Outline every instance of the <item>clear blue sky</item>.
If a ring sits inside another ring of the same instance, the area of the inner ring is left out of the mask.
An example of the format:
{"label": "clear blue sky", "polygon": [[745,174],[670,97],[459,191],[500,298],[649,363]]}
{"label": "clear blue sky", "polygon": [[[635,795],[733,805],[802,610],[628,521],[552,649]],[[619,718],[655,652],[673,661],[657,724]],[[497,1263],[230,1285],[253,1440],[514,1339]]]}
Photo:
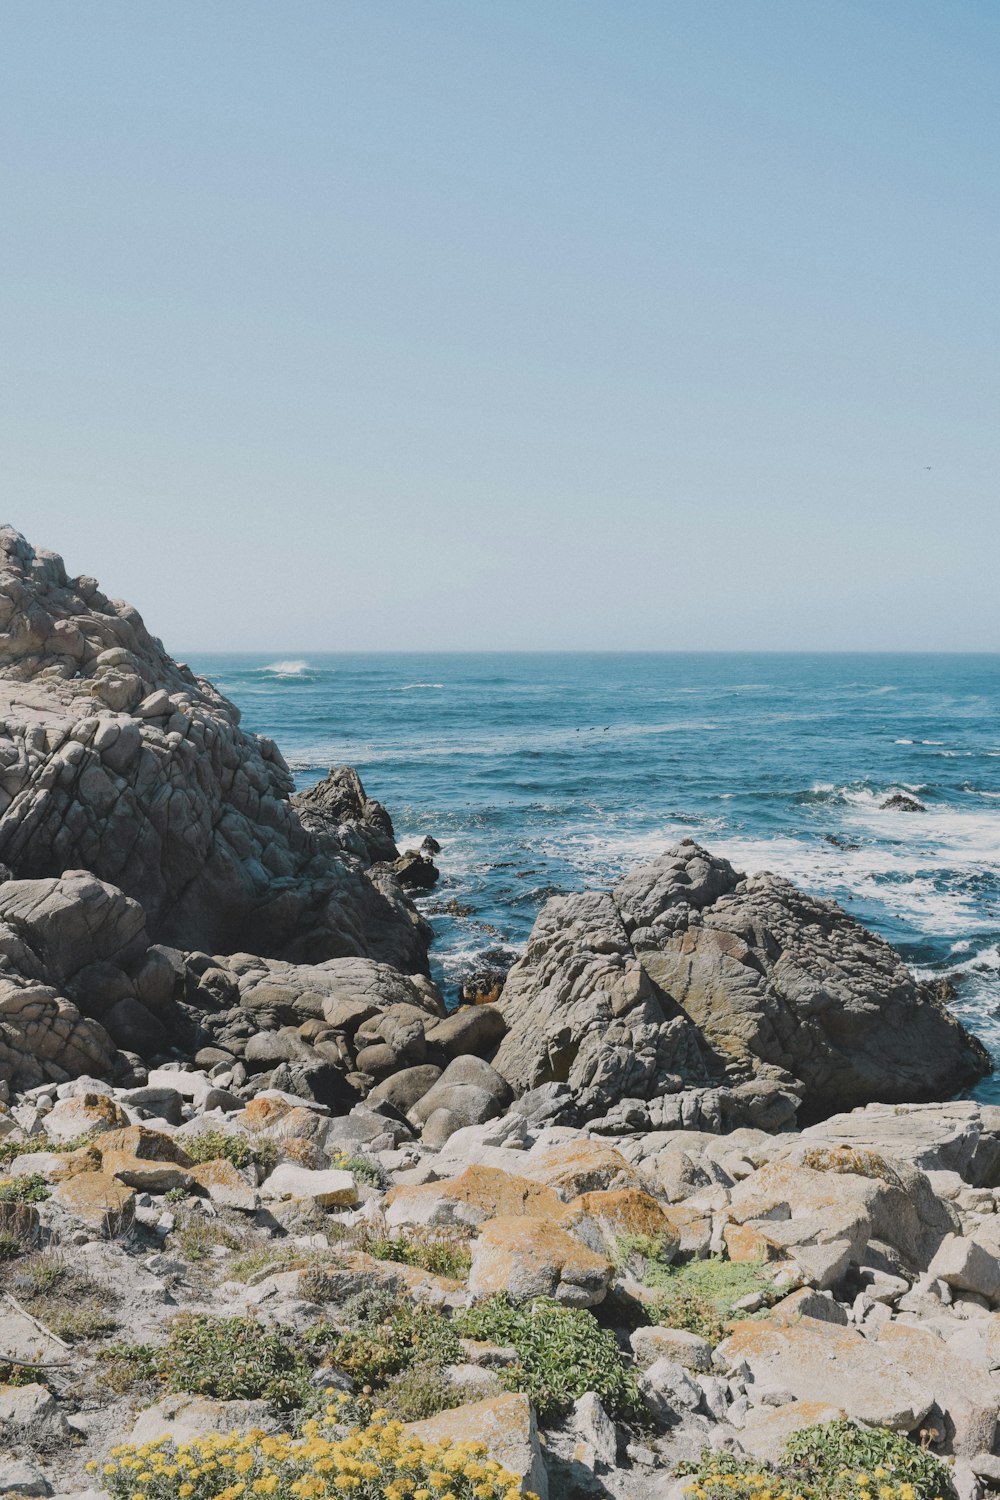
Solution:
{"label": "clear blue sky", "polygon": [[0,8],[3,236],[0,242],[0,445],[7,520],[138,606],[174,650],[393,648],[728,648],[997,649],[1000,539],[1000,5],[992,0],[349,0],[8,0]]}

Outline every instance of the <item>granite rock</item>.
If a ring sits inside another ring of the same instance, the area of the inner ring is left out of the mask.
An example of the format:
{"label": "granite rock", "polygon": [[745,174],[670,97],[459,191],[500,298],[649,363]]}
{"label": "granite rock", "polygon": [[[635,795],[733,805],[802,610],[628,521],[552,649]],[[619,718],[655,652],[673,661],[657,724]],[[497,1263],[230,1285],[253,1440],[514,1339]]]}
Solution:
{"label": "granite rock", "polygon": [[239,711],[210,684],[170,658],[131,605],[106,598],[92,577],[71,578],[57,554],[34,548],[11,527],[0,529],[0,858],[19,879],[59,878],[66,869],[85,868],[142,905],[150,937],[186,949],[230,951],[252,947],[267,955],[310,961],[340,956],[378,957],[404,970],[424,970],[429,931],[388,871],[374,867],[373,819],[357,778],[342,811],[360,811],[357,840],[306,826],[291,800],[292,778],[274,742],[241,729]]}

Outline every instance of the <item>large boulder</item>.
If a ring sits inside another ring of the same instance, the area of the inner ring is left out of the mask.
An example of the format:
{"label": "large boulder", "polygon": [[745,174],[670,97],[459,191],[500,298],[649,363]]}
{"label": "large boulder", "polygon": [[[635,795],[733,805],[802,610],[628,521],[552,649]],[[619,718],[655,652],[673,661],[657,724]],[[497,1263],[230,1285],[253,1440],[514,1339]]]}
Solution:
{"label": "large boulder", "polygon": [[992,1448],[1000,1399],[1000,1383],[982,1367],[952,1352],[947,1343],[931,1329],[912,1327],[893,1322],[867,1337],[857,1330],[806,1316],[787,1320],[773,1314],[764,1320],[740,1322],[715,1353],[720,1367],[748,1368],[752,1380],[747,1383],[756,1404],[788,1400],[829,1403],[863,1423],[913,1433],[935,1406],[944,1415],[945,1441],[950,1451],[965,1457]]}
{"label": "large boulder", "polygon": [[295,795],[292,800],[304,827],[333,841],[336,847],[352,852],[370,863],[392,863],[399,857],[391,817],[383,805],[367,795],[356,771],[349,767],[330,768],[326,777],[305,791]]}
{"label": "large boulder", "polygon": [[936,1197],[925,1174],[906,1162],[895,1162],[872,1153],[849,1152],[841,1148],[804,1148],[800,1144],[791,1149],[800,1160],[769,1163],[734,1186],[726,1213],[732,1223],[742,1226],[755,1225],[760,1239],[794,1257],[796,1249],[813,1244],[846,1242],[850,1245],[849,1261],[859,1265],[870,1238],[895,1247],[908,1265],[918,1271],[924,1270],[945,1239],[959,1227],[957,1217],[949,1205]]}
{"label": "large boulder", "polygon": [[971,1084],[991,1067],[987,1052],[946,1009],[932,986],[917,981],[893,949],[832,902],[805,895],[785,880],[767,873],[748,878],[688,840],[620,882],[611,893],[552,898],[540,912],[523,958],[512,968],[497,1006],[509,1026],[493,1062],[519,1093],[553,1081],[570,1083],[584,1118],[595,1118],[623,1100],[650,1100],[716,1081],[789,1089],[801,1095],[806,1119],[874,1101],[899,1102],[941,1099]]}
{"label": "large boulder", "polygon": [[340,956],[371,956],[409,971],[425,969],[429,931],[388,871],[374,871],[372,855],[390,852],[373,842],[375,825],[359,782],[344,788],[344,818],[360,809],[357,837],[305,825],[291,799],[293,780],[273,742],[240,729],[240,712],[209,683],[169,657],[131,606],[105,597],[92,577],[70,578],[57,554],[33,548],[8,526],[0,532],[0,859],[20,879],[59,877],[66,869],[85,868],[142,904],[152,939],[209,952],[252,948],[267,955],[310,961]]}
{"label": "large boulder", "polygon": [[1000,1186],[1000,1108],[963,1099],[946,1102],[888,1106],[876,1104],[833,1116],[803,1131],[803,1144],[838,1146],[854,1152],[874,1151],[897,1161],[906,1160],[927,1172],[954,1171],[972,1187]]}
{"label": "large boulder", "polygon": [[535,1417],[528,1397],[518,1394],[506,1394],[498,1397],[453,1408],[425,1421],[410,1424],[403,1430],[428,1443],[484,1443],[491,1459],[512,1475],[520,1493],[536,1496],[536,1500],[547,1500],[550,1493],[545,1465],[539,1442]]}
{"label": "large boulder", "polygon": [[517,1302],[547,1295],[570,1307],[592,1307],[604,1299],[614,1271],[610,1259],[593,1251],[556,1224],[521,1214],[510,1217],[494,1217],[485,1223],[473,1244],[469,1291],[480,1300],[503,1291]]}
{"label": "large boulder", "polygon": [[614,899],[607,894],[587,893],[549,899],[536,920],[523,958],[511,970],[496,1006],[509,1028],[492,1062],[518,1094],[551,1082],[568,1084],[584,1119],[605,1113],[620,1100],[675,1092],[685,1083],[709,1083],[711,1071],[697,1030],[676,1004],[663,998],[646,974],[627,934]]}
{"label": "large boulder", "polygon": [[98,1022],[99,1014],[128,995],[134,999],[134,986],[122,966],[133,963],[146,948],[142,908],[88,873],[77,871],[58,879],[15,880],[0,885],[0,1080],[22,1089],[81,1075],[108,1076],[116,1065],[116,1046],[107,1026]]}

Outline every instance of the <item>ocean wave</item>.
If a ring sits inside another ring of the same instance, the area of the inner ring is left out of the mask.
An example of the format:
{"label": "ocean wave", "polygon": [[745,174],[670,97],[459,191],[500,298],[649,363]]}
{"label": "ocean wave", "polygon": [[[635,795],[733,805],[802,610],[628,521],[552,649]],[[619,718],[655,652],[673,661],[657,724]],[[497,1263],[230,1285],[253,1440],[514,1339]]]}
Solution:
{"label": "ocean wave", "polygon": [[258,673],[276,677],[303,677],[312,670],[309,661],[296,659],[294,660],[281,660],[256,669]]}
{"label": "ocean wave", "polygon": [[[912,971],[919,979],[938,979],[943,972],[952,975],[1000,975],[1000,945],[994,942],[988,946],[972,953],[969,957],[958,963],[947,962],[944,966],[938,965],[913,966]],[[973,945],[969,942],[954,944],[951,952],[966,950]]]}
{"label": "ocean wave", "polygon": [[808,790],[794,794],[794,800],[801,802],[822,802],[837,806],[852,807],[880,812],[885,810],[882,805],[887,798],[904,793],[912,795],[925,794],[931,790],[930,784],[925,782],[919,783],[893,782],[880,787],[861,782],[840,784],[816,781]]}
{"label": "ocean wave", "polygon": [[436,689],[443,689],[444,684],[439,682],[416,682],[390,688],[390,691],[397,692],[405,692],[417,690]]}

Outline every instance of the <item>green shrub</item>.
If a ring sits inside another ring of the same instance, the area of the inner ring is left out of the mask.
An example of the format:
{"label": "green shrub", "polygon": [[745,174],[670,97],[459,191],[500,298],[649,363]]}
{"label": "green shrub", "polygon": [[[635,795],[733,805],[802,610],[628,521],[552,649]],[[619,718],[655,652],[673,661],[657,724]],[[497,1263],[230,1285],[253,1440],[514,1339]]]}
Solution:
{"label": "green shrub", "polygon": [[140,1344],[112,1343],[98,1351],[97,1358],[101,1366],[98,1383],[117,1394],[122,1394],[139,1384],[153,1382],[158,1376],[158,1362],[163,1350],[156,1346]]}
{"label": "green shrub", "polygon": [[374,1258],[409,1265],[437,1275],[463,1281],[468,1275],[471,1265],[471,1252],[467,1242],[439,1237],[419,1237],[376,1235],[363,1242],[363,1248]]}
{"label": "green shrub", "polygon": [[674,1472],[693,1477],[685,1492],[690,1500],[762,1500],[763,1494],[796,1496],[796,1500],[958,1500],[948,1466],[904,1436],[884,1428],[868,1428],[844,1419],[800,1430],[787,1441],[779,1462],[773,1465],[705,1450],[697,1463],[683,1462]]}
{"label": "green shrub", "polygon": [[98,1358],[105,1367],[104,1383],[120,1393],[136,1383],[156,1380],[167,1392],[209,1396],[221,1400],[263,1399],[282,1411],[313,1405],[319,1396],[312,1384],[310,1364],[294,1339],[280,1331],[268,1329],[250,1317],[219,1318],[205,1314],[188,1314],[177,1317],[165,1346],[113,1344],[100,1351]]}
{"label": "green shrub", "polygon": [[453,1380],[439,1364],[420,1362],[407,1367],[389,1380],[379,1395],[379,1405],[387,1410],[391,1418],[404,1422],[421,1421],[431,1418],[441,1411],[485,1397],[481,1386]]}
{"label": "green shrub", "polygon": [[241,1226],[236,1227],[198,1213],[190,1213],[182,1219],[169,1237],[169,1246],[181,1254],[186,1260],[197,1262],[208,1258],[216,1245],[233,1251],[246,1249],[247,1233]]}
{"label": "green shrub", "polygon": [[348,1155],[341,1151],[333,1151],[330,1156],[330,1167],[351,1172],[358,1182],[385,1191],[390,1185],[390,1179],[380,1164],[363,1155]]}
{"label": "green shrub", "polygon": [[[260,1277],[261,1273],[277,1274],[288,1270],[314,1270],[321,1275],[323,1266],[330,1263],[329,1251],[308,1250],[286,1243],[281,1245],[263,1244],[246,1251],[227,1267],[227,1276],[232,1279],[247,1282]],[[325,1300],[320,1296],[313,1300]]]}
{"label": "green shrub", "polygon": [[912,1485],[915,1500],[957,1500],[949,1468],[933,1455],[900,1434],[887,1429],[862,1427],[848,1420],[838,1420],[801,1430],[793,1435],[785,1444],[784,1457],[787,1463],[807,1472],[811,1481],[818,1485],[830,1485],[843,1470],[860,1471],[871,1476],[877,1493],[878,1485],[888,1478],[893,1482]]}
{"label": "green shrub", "polygon": [[45,1179],[41,1174],[33,1173],[23,1177],[6,1179],[0,1182],[0,1202],[36,1203],[46,1200],[51,1194]]}
{"label": "green shrub", "polygon": [[48,1316],[42,1315],[42,1319],[50,1330],[65,1341],[72,1342],[88,1341],[114,1331],[118,1326],[118,1318],[96,1298],[89,1298],[74,1304],[63,1304],[48,1311]]}
{"label": "green shrub", "polygon": [[636,1260],[653,1266],[669,1264],[668,1250],[672,1251],[677,1243],[675,1237],[666,1235],[650,1236],[629,1234],[616,1236],[614,1261],[617,1267],[622,1267]]}
{"label": "green shrub", "polygon": [[93,1145],[98,1138],[99,1132],[89,1131],[64,1141],[50,1144],[47,1148],[61,1155],[67,1154]]}
{"label": "green shrub", "polygon": [[284,1333],[266,1328],[251,1317],[218,1318],[208,1315],[184,1315],[176,1321],[167,1344],[158,1354],[156,1372],[169,1392],[210,1396],[221,1400],[264,1399],[283,1411],[307,1405],[315,1393],[312,1385],[310,1367],[299,1347]]}
{"label": "green shrub", "polygon": [[399,1303],[374,1290],[351,1299],[343,1307],[343,1317],[355,1325],[344,1330],[331,1325],[317,1324],[306,1336],[308,1342],[329,1346],[331,1361],[364,1387],[380,1390],[392,1376],[414,1364],[439,1366],[459,1360],[462,1346],[452,1324],[433,1308],[414,1302]]}
{"label": "green shrub", "polygon": [[784,1294],[761,1274],[762,1261],[740,1262],[711,1258],[691,1261],[679,1266],[651,1265],[646,1269],[645,1284],[660,1293],[651,1307],[653,1319],[662,1325],[692,1331],[715,1345],[726,1336],[728,1323],[743,1316],[733,1304],[752,1294],[761,1294],[765,1306],[778,1300]]}
{"label": "green shrub", "polygon": [[19,1387],[37,1384],[47,1385],[47,1378],[44,1371],[30,1365],[24,1366],[0,1359],[0,1385]]}
{"label": "green shrub", "polygon": [[195,1165],[215,1160],[225,1159],[239,1169],[252,1164],[259,1166],[264,1172],[272,1171],[277,1162],[278,1150],[275,1142],[267,1138],[259,1138],[251,1141],[244,1136],[228,1134],[220,1130],[210,1130],[185,1138],[182,1143],[183,1148]]}
{"label": "green shrub", "polygon": [[0,1141],[0,1166],[7,1166],[21,1155],[25,1154],[33,1148],[26,1142],[12,1140],[9,1136]]}
{"label": "green shrub", "polygon": [[610,1414],[622,1417],[636,1413],[641,1402],[634,1372],[624,1365],[614,1334],[602,1328],[587,1310],[566,1309],[545,1298],[528,1305],[514,1305],[505,1294],[497,1294],[479,1306],[457,1314],[452,1324],[463,1336],[515,1347],[518,1361],[497,1373],[506,1388],[529,1395],[542,1420],[553,1419],[569,1410],[573,1402],[588,1391],[595,1391]]}

